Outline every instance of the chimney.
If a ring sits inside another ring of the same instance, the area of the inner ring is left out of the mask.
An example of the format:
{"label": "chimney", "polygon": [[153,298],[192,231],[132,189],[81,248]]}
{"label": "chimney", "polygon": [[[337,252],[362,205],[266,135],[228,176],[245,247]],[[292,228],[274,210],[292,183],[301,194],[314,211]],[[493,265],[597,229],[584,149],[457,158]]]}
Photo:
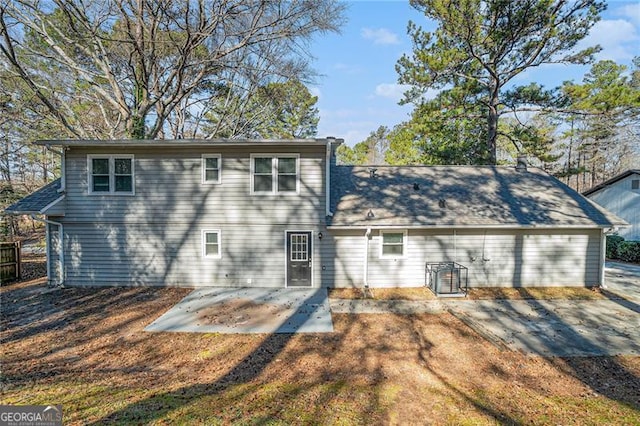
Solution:
{"label": "chimney", "polygon": [[527,170],[527,161],[526,156],[520,154],[517,158],[517,163],[515,168],[517,171],[526,172]]}

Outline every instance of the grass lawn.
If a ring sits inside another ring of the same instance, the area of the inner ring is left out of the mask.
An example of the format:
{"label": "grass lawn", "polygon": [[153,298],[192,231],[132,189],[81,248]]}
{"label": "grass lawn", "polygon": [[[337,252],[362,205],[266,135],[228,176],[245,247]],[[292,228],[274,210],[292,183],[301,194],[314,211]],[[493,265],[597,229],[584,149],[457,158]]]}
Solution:
{"label": "grass lawn", "polygon": [[2,404],[63,404],[65,424],[348,424],[640,424],[640,357],[541,358],[498,349],[449,314],[433,315],[333,315],[335,333],[288,335],[236,335],[173,333],[147,333],[141,330],[189,292],[185,289],[124,288],[48,289],[39,279],[1,287],[0,346]]}

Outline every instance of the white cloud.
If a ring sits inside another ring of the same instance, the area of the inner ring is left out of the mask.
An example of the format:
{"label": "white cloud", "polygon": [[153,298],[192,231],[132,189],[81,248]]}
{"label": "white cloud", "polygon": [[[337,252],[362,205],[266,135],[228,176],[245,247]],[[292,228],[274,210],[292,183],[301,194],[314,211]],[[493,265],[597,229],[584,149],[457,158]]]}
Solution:
{"label": "white cloud", "polygon": [[637,3],[629,4],[616,9],[613,13],[618,16],[622,16],[636,25],[640,26],[640,2]]}
{"label": "white cloud", "polygon": [[320,88],[315,86],[312,86],[308,87],[308,89],[312,96],[315,96],[319,98],[317,99],[321,99],[322,97],[322,93]]}
{"label": "white cloud", "polygon": [[[403,98],[404,94],[411,86],[407,85],[392,83],[381,83],[376,86],[374,93],[377,96],[387,98],[392,100],[397,103]],[[435,96],[441,91],[437,90],[428,89],[423,95],[423,99],[427,100],[435,98]]]}
{"label": "white cloud", "polygon": [[397,102],[401,100],[404,94],[410,87],[409,85],[405,85],[393,83],[381,83],[376,86],[374,91],[375,95],[391,99]]}
{"label": "white cloud", "polygon": [[598,44],[602,47],[602,51],[595,56],[599,60],[603,60],[607,59],[617,61],[624,61],[633,58],[637,53],[637,44],[640,40],[636,28],[631,22],[621,19],[616,20],[602,20],[596,23],[592,28],[588,36],[580,42],[577,48],[578,50]]}
{"label": "white cloud", "polygon": [[399,44],[400,42],[399,38],[397,34],[385,28],[380,28],[374,29],[364,27],[361,31],[361,35],[364,39],[373,41],[374,44],[381,45],[390,45]]}

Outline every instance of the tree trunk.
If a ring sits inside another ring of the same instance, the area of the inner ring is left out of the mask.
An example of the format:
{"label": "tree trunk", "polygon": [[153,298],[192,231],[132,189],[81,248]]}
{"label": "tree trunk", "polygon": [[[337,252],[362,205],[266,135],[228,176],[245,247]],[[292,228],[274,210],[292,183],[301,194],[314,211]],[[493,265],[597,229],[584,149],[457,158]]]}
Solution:
{"label": "tree trunk", "polygon": [[487,120],[488,124],[487,147],[487,151],[489,155],[489,161],[491,165],[497,165],[497,145],[498,127],[499,113],[498,109],[499,101],[499,83],[496,78],[491,80],[490,87],[490,96]]}

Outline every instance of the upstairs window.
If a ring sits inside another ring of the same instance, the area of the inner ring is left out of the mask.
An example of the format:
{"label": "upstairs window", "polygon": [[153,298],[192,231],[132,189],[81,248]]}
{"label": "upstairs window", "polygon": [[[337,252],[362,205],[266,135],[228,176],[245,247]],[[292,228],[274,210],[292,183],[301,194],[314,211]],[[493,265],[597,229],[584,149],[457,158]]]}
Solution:
{"label": "upstairs window", "polygon": [[634,190],[639,190],[640,188],[640,180],[636,179],[633,179],[631,182],[631,188]]}
{"label": "upstairs window", "polygon": [[380,257],[385,258],[395,258],[402,257],[406,254],[407,233],[406,231],[402,232],[392,231],[381,231],[381,242]]}
{"label": "upstairs window", "polygon": [[109,156],[88,156],[89,194],[119,194],[130,195],[134,193],[134,159],[133,155],[113,155]]}
{"label": "upstairs window", "polygon": [[251,193],[262,194],[291,193],[297,193],[299,185],[299,157],[296,155],[279,155],[275,156],[259,155],[253,155],[251,158]]}
{"label": "upstairs window", "polygon": [[221,155],[205,154],[202,157],[202,184],[217,184],[221,183]]}

